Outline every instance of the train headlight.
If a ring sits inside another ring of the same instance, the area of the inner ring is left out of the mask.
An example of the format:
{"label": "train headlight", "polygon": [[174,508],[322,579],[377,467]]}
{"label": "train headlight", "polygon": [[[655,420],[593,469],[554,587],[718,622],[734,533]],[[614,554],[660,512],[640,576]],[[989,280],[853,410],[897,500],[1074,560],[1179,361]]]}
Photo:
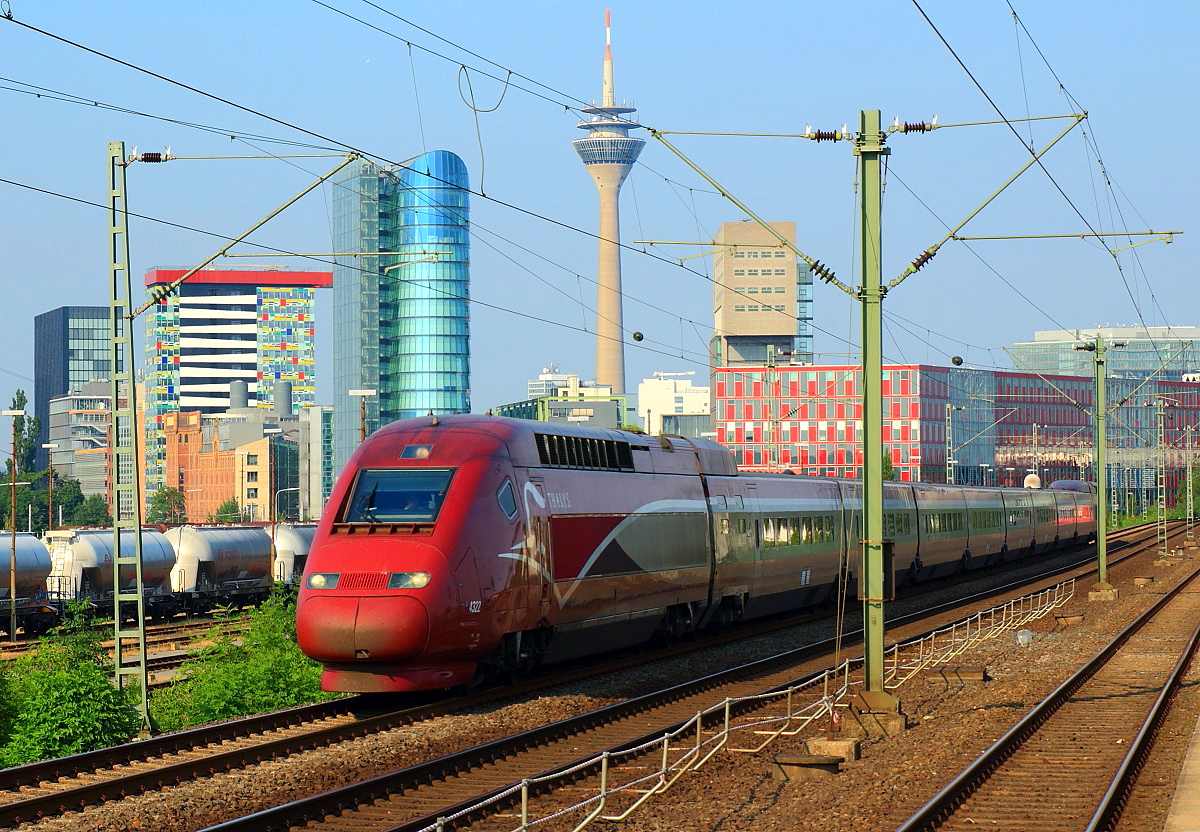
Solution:
{"label": "train headlight", "polygon": [[389,577],[388,589],[419,589],[428,585],[431,579],[431,574],[427,572],[404,572],[400,573],[391,573]]}
{"label": "train headlight", "polygon": [[339,579],[339,573],[311,573],[307,579],[307,586],[311,589],[336,589]]}

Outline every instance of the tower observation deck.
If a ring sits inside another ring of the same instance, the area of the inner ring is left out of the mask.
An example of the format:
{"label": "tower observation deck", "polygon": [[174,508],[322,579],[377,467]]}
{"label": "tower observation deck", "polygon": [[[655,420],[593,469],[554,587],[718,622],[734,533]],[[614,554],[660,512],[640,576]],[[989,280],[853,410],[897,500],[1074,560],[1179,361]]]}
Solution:
{"label": "tower observation deck", "polygon": [[582,108],[585,118],[577,127],[588,131],[588,135],[571,143],[599,190],[598,276],[596,384],[610,386],[615,394],[625,392],[619,221],[618,200],[620,187],[645,145],[645,139],[630,136],[628,131],[642,126],[627,116],[637,111],[626,102],[616,103],[613,79],[610,12],[606,11],[606,46],[603,67],[603,83],[601,104]]}

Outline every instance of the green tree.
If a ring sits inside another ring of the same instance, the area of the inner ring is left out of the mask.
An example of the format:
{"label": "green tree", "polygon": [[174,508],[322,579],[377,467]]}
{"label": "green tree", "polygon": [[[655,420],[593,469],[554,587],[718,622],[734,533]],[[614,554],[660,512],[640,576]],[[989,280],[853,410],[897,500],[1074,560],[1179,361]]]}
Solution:
{"label": "green tree", "polygon": [[183,663],[178,681],[153,696],[151,708],[154,721],[162,730],[172,731],[207,722],[275,710],[334,697],[320,689],[321,667],[301,653],[296,642],[294,608],[284,594],[277,594],[253,612],[249,629],[237,637],[214,631],[210,636],[214,642],[196,657]]}
{"label": "green tree", "polygon": [[60,515],[65,522],[71,522],[76,512],[85,500],[79,481],[75,479],[61,479],[56,474],[53,495],[54,520],[56,526]]}
{"label": "green tree", "polygon": [[112,524],[112,517],[104,497],[98,494],[89,496],[81,503],[72,516],[72,524],[79,526],[107,526]]}
{"label": "green tree", "polygon": [[[13,418],[13,426],[16,443],[17,476],[20,477],[34,470],[36,452],[39,446],[40,421],[35,417],[27,415]],[[13,397],[10,409],[22,411],[26,409],[28,403],[24,390],[18,389]],[[11,478],[11,458],[6,463],[5,474]]]}
{"label": "green tree", "polygon": [[241,518],[241,510],[235,497],[230,497],[218,506],[215,514],[209,516],[208,522],[227,523],[238,522]]}
{"label": "green tree", "polygon": [[141,718],[131,700],[116,689],[110,681],[111,666],[101,646],[99,632],[89,626],[82,614],[71,613],[60,627],[41,640],[32,651],[9,664],[0,681],[4,704],[0,717],[0,764],[7,766],[89,751],[125,742],[135,736],[141,726]]}
{"label": "green tree", "polygon": [[892,461],[890,448],[885,447],[883,452],[882,461],[882,479],[886,481],[890,481],[895,479],[895,472]]}
{"label": "green tree", "polygon": [[187,522],[186,511],[186,499],[184,493],[175,488],[164,488],[154,492],[147,515],[147,521],[153,523],[167,523],[182,524]]}

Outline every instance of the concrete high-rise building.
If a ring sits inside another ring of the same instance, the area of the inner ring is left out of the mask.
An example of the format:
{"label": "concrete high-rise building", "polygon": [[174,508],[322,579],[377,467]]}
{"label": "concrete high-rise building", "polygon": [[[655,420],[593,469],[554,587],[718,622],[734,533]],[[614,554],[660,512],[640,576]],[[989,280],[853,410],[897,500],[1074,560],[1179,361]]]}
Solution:
{"label": "concrete high-rise building", "polygon": [[39,446],[49,441],[50,400],[75,392],[79,392],[87,382],[109,378],[110,353],[109,308],[96,306],[64,306],[36,316],[34,323],[34,366],[33,415],[39,420],[40,430],[36,460],[36,468],[45,469],[48,460],[47,450]]}
{"label": "concrete high-rise building", "polygon": [[618,204],[620,187],[645,145],[645,140],[629,136],[629,130],[642,126],[628,116],[637,110],[625,102],[617,105],[614,88],[610,17],[606,11],[606,46],[603,64],[602,97],[601,104],[583,108],[586,118],[577,126],[588,131],[588,137],[575,140],[572,144],[598,188],[599,196],[597,338],[596,343],[596,383],[611,387],[616,394],[625,393],[619,217]]}
{"label": "concrete high-rise building", "polygon": [[[290,381],[294,406],[303,407],[315,402],[315,290],[332,285],[331,272],[297,271],[267,267],[241,267],[237,269],[209,268],[193,274],[176,292],[156,303],[148,322],[146,354],[147,421],[146,486],[152,492],[163,484],[165,452],[164,415],[180,410],[208,414],[230,409],[230,384],[235,381],[245,381],[251,403],[261,408],[272,408],[274,386],[277,381]],[[181,268],[153,268],[145,274],[146,289],[171,283],[186,271]]]}
{"label": "concrete high-rise building", "polygon": [[[463,160],[449,151],[432,151],[393,167],[381,167],[364,160],[345,169],[333,182],[333,245],[340,255],[334,269],[333,430],[335,471],[340,471],[359,442],[362,409],[365,405],[367,433],[391,421],[433,413],[437,415],[470,412],[469,282],[469,231],[468,176]],[[350,396],[351,391],[374,391],[362,398]]]}
{"label": "concrete high-rise building", "polygon": [[[813,359],[812,332],[812,273],[808,266],[803,263],[772,234],[755,222],[723,223],[713,242],[714,275],[713,286],[714,332],[711,344],[711,366],[715,368],[742,365],[763,365],[768,363],[768,346],[773,346],[777,364],[811,364]],[[769,225],[790,242],[796,243],[796,223],[778,222]]]}

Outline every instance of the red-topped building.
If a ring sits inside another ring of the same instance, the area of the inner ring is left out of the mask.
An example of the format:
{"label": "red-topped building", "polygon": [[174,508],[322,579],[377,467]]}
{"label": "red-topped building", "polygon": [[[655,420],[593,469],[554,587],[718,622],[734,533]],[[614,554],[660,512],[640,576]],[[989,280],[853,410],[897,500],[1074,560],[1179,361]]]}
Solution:
{"label": "red-topped building", "polygon": [[[331,271],[296,271],[274,267],[204,268],[191,276],[173,293],[153,306],[147,333],[146,363],[147,413],[147,487],[153,491],[163,482],[164,441],[164,415],[182,410],[215,413],[229,410],[231,382],[246,382],[250,406],[272,407],[275,382],[290,382],[293,406],[302,407],[314,403],[316,373],[314,308],[315,290],[332,287]],[[149,269],[144,278],[147,289],[169,284],[187,272],[181,266]]]}

